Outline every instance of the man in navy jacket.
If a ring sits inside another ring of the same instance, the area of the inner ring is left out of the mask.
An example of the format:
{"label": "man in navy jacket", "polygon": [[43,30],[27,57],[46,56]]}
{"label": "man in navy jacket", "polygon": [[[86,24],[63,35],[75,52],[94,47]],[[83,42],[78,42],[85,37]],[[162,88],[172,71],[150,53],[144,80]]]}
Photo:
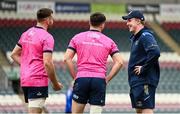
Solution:
{"label": "man in navy jacket", "polygon": [[130,87],[130,95],[132,106],[134,109],[135,107],[137,113],[145,113],[152,114],[155,106],[155,94],[156,88],[158,84],[160,75],[160,71],[158,59],[160,56],[160,50],[158,45],[155,39],[153,34],[149,29],[144,26],[145,22],[145,19],[143,15],[140,11],[136,10],[130,12],[127,16],[122,16],[123,20],[126,20],[129,31],[134,34],[130,37],[131,41],[131,49],[129,62],[128,67],[128,79]]}

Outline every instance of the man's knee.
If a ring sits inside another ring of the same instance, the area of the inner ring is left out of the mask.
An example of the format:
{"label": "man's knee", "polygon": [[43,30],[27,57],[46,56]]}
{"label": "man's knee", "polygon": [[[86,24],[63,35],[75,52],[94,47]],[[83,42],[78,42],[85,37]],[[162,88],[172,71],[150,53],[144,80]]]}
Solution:
{"label": "man's knee", "polygon": [[136,109],[136,113],[139,114],[153,114],[153,109]]}
{"label": "man's knee", "polygon": [[136,109],[136,113],[138,114],[142,114],[142,109]]}
{"label": "man's knee", "polygon": [[72,101],[72,114],[83,113],[84,111],[85,105],[87,104],[82,104],[77,102],[73,100]]}
{"label": "man's knee", "polygon": [[142,114],[153,114],[153,109],[143,109],[142,112]]}
{"label": "man's knee", "polygon": [[102,110],[102,106],[92,105],[91,104],[90,110],[90,114],[101,114]]}
{"label": "man's knee", "polygon": [[28,104],[29,112],[37,113],[41,113],[45,103],[46,98],[36,98],[32,99],[28,99]]}

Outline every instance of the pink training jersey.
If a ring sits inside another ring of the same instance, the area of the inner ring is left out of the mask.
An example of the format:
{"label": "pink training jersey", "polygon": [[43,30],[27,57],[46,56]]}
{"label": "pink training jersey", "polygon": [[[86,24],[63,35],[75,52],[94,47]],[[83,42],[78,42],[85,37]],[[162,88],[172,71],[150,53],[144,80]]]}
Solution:
{"label": "pink training jersey", "polygon": [[40,27],[34,26],[36,27],[32,27],[22,34],[22,35],[17,45],[21,47],[22,48],[21,57],[20,72],[21,86],[28,86],[33,87],[48,86],[48,76],[45,70],[45,68],[43,62],[43,52],[52,52],[54,47],[54,40],[52,36],[47,31]]}
{"label": "pink training jersey", "polygon": [[72,38],[69,44],[68,48],[74,50],[77,54],[77,74],[76,78],[85,77],[92,77],[101,78],[105,78],[106,74],[106,64],[108,56],[109,55],[111,55],[111,57],[114,53],[119,52],[119,51],[116,45],[113,40],[103,34],[102,33],[95,30],[91,30],[89,31],[83,32],[76,35]]}

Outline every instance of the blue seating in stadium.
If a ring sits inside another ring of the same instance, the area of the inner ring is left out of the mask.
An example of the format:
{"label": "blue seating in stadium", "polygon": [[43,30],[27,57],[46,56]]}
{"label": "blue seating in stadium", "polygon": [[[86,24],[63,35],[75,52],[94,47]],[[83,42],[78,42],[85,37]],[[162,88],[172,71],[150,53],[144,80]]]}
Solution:
{"label": "blue seating in stadium", "polygon": [[180,23],[178,22],[164,22],[163,24],[162,22],[162,27],[169,33],[177,44],[180,44],[180,37],[179,39],[180,33]]}
{"label": "blue seating in stadium", "polygon": [[177,42],[180,46],[180,37],[179,39],[180,33],[180,29],[172,29],[167,32],[172,36],[176,43]]}
{"label": "blue seating in stadium", "polygon": [[[158,93],[180,93],[180,85],[179,87],[180,77],[179,78],[180,71],[177,69],[161,69],[161,73],[160,80],[157,90]],[[109,93],[129,93],[128,76],[127,69],[122,69],[117,75],[117,76],[113,78],[109,84],[108,84],[106,92]],[[57,69],[57,73],[59,76],[58,78],[61,80],[64,85],[64,87],[62,91],[60,91],[64,93],[66,92],[68,88],[71,83],[72,79],[68,72],[69,71],[65,72],[59,69],[58,71]],[[54,91],[52,90],[51,92],[53,93]]]}
{"label": "blue seating in stadium", "polygon": [[[0,19],[0,37],[2,42],[3,40],[3,43],[0,43],[0,48],[4,50],[4,51],[8,51],[12,50],[20,37],[21,34],[29,27],[35,25],[35,20],[28,20],[8,19]],[[54,25],[54,27],[49,29],[49,32],[54,36],[55,42],[55,51],[65,51],[71,38],[76,34],[80,32],[82,32],[88,30],[88,22],[86,21],[65,21],[57,20]],[[103,32],[105,34],[114,40],[120,49],[120,51],[130,51],[130,45],[129,36],[131,35],[128,30],[124,22],[108,22],[106,28]],[[160,38],[156,37],[158,39],[156,39],[160,47],[161,51],[165,51],[166,52],[172,51]]]}

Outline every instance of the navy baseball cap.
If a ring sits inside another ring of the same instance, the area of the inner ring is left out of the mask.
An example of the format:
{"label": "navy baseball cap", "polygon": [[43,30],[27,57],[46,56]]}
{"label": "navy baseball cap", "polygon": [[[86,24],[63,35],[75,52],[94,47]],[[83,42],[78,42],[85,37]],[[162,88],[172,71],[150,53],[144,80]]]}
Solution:
{"label": "navy baseball cap", "polygon": [[123,20],[127,20],[132,18],[136,18],[141,20],[142,21],[146,20],[145,19],[143,15],[143,13],[138,10],[134,10],[130,12],[129,13],[127,16],[122,16],[122,17]]}

